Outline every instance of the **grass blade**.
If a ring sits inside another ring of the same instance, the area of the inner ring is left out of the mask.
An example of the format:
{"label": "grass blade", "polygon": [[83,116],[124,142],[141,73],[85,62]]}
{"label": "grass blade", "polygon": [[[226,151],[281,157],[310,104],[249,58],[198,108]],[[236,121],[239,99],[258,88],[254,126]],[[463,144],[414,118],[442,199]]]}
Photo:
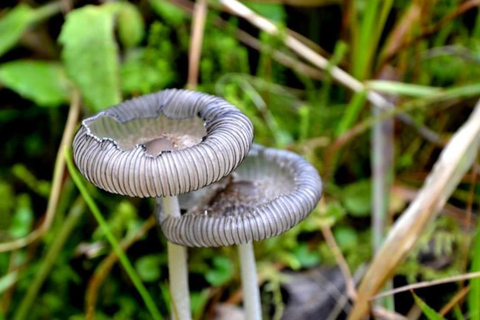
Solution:
{"label": "grass blade", "polygon": [[[480,278],[476,278],[471,280],[470,281],[470,291],[468,297],[468,304],[469,314],[472,320],[480,320]],[[473,249],[474,255],[471,263],[470,272],[476,272],[480,271],[480,222],[478,222],[476,236]]]}
{"label": "grass blade", "polygon": [[433,94],[441,92],[443,90],[440,88],[432,87],[405,83],[393,81],[373,80],[366,83],[366,88],[389,94],[401,95],[413,97],[424,97]]}
{"label": "grass blade", "polygon": [[412,291],[412,294],[416,304],[418,305],[426,317],[430,320],[447,320],[429,306],[420,298]]}
{"label": "grass blade", "polygon": [[65,151],[66,164],[74,182],[95,218],[96,219],[118,257],[121,264],[141,296],[147,308],[152,316],[154,320],[161,320],[165,319],[161,315],[152,298],[144,286],[135,270],[125,254],[122,250],[117,240],[111,231],[107,223],[103,217],[99,209],[90,195],[82,181],[81,177],[74,165],[68,147]]}
{"label": "grass blade", "polygon": [[337,128],[336,132],[337,136],[340,136],[353,126],[354,122],[355,124],[358,116],[366,101],[367,95],[367,91],[363,90],[364,91],[356,92],[348,104],[344,113]]}

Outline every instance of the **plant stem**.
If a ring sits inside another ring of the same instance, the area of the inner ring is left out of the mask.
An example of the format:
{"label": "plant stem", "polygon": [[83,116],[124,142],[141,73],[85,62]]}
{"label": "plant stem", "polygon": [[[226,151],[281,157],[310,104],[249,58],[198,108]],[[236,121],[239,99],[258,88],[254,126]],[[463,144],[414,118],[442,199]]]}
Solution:
{"label": "plant stem", "polygon": [[[172,304],[172,318],[175,320],[192,320],[190,309],[190,297],[188,283],[187,248],[170,242],[168,242],[168,257],[169,281]],[[171,197],[166,197],[162,199],[164,209],[166,216],[180,217],[180,210],[178,200],[176,196]]]}
{"label": "plant stem", "polygon": [[262,318],[260,296],[256,271],[256,264],[254,254],[253,246],[251,242],[238,245],[242,282],[245,315],[245,319],[252,320],[261,320]]}
{"label": "plant stem", "polygon": [[80,218],[85,209],[85,203],[80,196],[74,203],[68,215],[51,245],[42,262],[38,271],[29,286],[27,291],[15,313],[13,319],[26,319],[28,314],[29,313],[37,295],[52,269],[58,257],[60,252]]}
{"label": "plant stem", "polygon": [[38,22],[47,19],[56,14],[61,12],[62,6],[62,5],[61,1],[55,1],[57,2],[52,2],[40,7],[39,7],[35,9],[35,16],[33,19],[34,22]]}
{"label": "plant stem", "polygon": [[[393,130],[393,118],[391,118],[375,124],[373,128],[371,137],[372,151],[371,150],[372,158],[371,163],[373,175],[372,188],[372,243],[375,255],[379,251],[383,243],[389,224],[389,202],[394,172],[393,166],[394,158],[394,154],[393,147],[394,143]],[[393,295],[382,300],[377,301],[377,304],[385,306],[389,311],[394,311]],[[372,106],[372,113],[374,117],[379,117],[387,111],[381,109],[376,106]],[[386,288],[391,289],[393,285],[390,281]]]}
{"label": "plant stem", "polygon": [[208,4],[206,0],[197,0],[195,4],[194,8],[191,31],[192,36],[191,39],[189,55],[189,66],[188,73],[187,88],[191,90],[195,90],[197,88],[198,82],[199,69],[202,47],[204,31],[208,8]]}

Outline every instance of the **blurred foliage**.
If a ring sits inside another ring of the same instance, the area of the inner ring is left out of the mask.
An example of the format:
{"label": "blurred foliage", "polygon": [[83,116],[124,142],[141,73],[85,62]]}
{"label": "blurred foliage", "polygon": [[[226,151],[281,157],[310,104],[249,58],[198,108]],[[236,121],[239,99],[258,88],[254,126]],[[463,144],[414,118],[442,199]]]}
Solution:
{"label": "blurred foliage", "polygon": [[[430,170],[441,148],[440,144],[429,141],[418,128],[429,128],[445,140],[463,123],[479,93],[471,88],[467,95],[462,90],[480,79],[480,17],[478,8],[460,12],[463,2],[455,0],[426,1],[420,9],[417,1],[370,1],[362,0],[304,7],[257,1],[243,2],[258,13],[277,23],[284,36],[292,29],[312,41],[309,45],[328,58],[330,68],[311,74],[297,68],[303,61],[283,45],[283,37],[260,32],[243,20],[219,11],[218,1],[211,1],[203,39],[198,90],[225,97],[249,116],[255,128],[255,141],[266,145],[290,149],[307,157],[323,174],[325,186],[323,201],[304,222],[283,235],[255,243],[259,274],[263,276],[264,307],[274,319],[280,319],[283,308],[281,269],[299,271],[336,265],[335,257],[321,232],[322,228],[331,228],[334,237],[352,272],[361,269],[372,257],[370,219],[372,195],[369,134],[355,134],[352,128],[372,120],[364,92],[354,94],[334,81],[328,70],[337,65],[367,83],[368,87],[383,92],[399,106],[416,105],[409,113],[416,126],[395,119],[395,183],[416,190]],[[113,2],[93,1],[48,1],[38,0],[12,4],[0,10],[0,132],[3,137],[0,161],[0,242],[5,243],[25,236],[44,222],[56,156],[74,91],[79,90],[84,103],[82,117],[129,98],[171,87],[184,87],[187,79],[191,14],[182,3],[193,8],[193,1],[144,0]],[[86,319],[86,304],[93,281],[100,281],[93,311],[98,319],[151,319],[143,300],[125,270],[116,262],[102,275],[103,266],[112,250],[106,235],[86,208],[75,203],[78,193],[66,175],[62,180],[62,193],[52,227],[41,239],[25,247],[0,254],[0,318],[11,319],[25,311],[31,319]],[[151,201],[119,198],[88,185],[88,190],[99,207],[112,234],[121,243],[141,230],[143,235],[126,252],[136,272],[163,315],[169,314],[169,303],[165,240],[157,228],[142,230],[153,209]],[[478,213],[480,188],[464,182],[449,202],[462,214],[441,217],[424,236],[398,271],[398,279],[411,282],[424,279],[433,279],[465,272],[469,262],[480,254],[468,249],[475,235],[466,224],[470,195],[474,192],[473,211]],[[235,296],[240,284],[235,248],[189,249],[192,307],[195,319],[206,319],[211,305]],[[412,198],[394,190],[389,210],[393,221]],[[442,292],[442,299],[429,298],[427,304],[438,310],[455,291]],[[347,134],[353,134],[352,140],[338,149],[331,148]],[[459,89],[446,98],[434,99],[452,88]],[[436,317],[430,307],[421,305],[427,316]],[[64,2],[74,6],[70,12],[64,12]],[[40,270],[46,270],[43,279],[35,280]],[[468,309],[463,306],[455,312],[468,314]],[[31,287],[36,280],[39,286],[37,293]],[[251,38],[243,36],[239,31],[247,32]]]}

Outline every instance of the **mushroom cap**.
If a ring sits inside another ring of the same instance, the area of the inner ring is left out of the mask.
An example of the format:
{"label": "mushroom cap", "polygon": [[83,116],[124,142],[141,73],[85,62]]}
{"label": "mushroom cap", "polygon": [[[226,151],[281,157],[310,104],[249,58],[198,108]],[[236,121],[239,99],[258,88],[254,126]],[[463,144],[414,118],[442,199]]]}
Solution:
{"label": "mushroom cap", "polygon": [[168,240],[181,245],[193,247],[209,247],[226,246],[257,241],[278,235],[288,230],[307,217],[317,204],[322,194],[322,182],[316,169],[302,157],[292,152],[254,145],[246,159],[235,171],[232,175],[214,184],[193,193],[180,197],[180,205],[190,207],[181,217],[166,216],[161,207],[161,201],[157,200],[157,207],[155,211],[162,230]]}
{"label": "mushroom cap", "polygon": [[253,127],[249,119],[235,107],[223,99],[210,95],[187,90],[169,89],[130,100],[109,108],[83,121],[73,141],[73,150],[74,160],[81,173],[96,186],[110,192],[135,197],[158,197],[173,196],[196,190],[219,180],[236,168],[247,155],[253,141]]}

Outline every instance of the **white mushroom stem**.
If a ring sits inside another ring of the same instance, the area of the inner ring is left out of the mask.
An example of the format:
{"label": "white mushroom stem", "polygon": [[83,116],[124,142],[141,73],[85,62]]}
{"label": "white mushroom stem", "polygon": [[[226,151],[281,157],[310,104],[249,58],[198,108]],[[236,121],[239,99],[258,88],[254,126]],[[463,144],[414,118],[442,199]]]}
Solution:
{"label": "white mushroom stem", "polygon": [[[169,283],[172,305],[172,318],[175,320],[191,320],[190,299],[188,280],[187,248],[170,242],[168,242],[168,257],[169,279]],[[180,217],[180,209],[177,196],[163,198],[163,208],[166,216]]]}
{"label": "white mushroom stem", "polygon": [[261,306],[257,275],[256,270],[256,265],[252,241],[247,243],[238,245],[238,249],[239,255],[242,280],[243,297],[245,313],[245,319],[252,320],[261,320],[262,318]]}

